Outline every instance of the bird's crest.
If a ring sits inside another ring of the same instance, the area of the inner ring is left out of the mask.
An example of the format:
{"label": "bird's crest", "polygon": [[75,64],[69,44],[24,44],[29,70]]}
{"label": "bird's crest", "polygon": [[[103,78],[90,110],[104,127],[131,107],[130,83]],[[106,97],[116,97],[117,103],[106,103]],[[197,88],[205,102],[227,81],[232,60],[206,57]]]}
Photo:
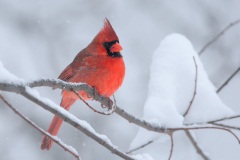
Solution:
{"label": "bird's crest", "polygon": [[105,18],[104,23],[104,25],[100,32],[97,34],[93,40],[93,41],[97,42],[96,41],[101,43],[106,42],[115,41],[113,40],[118,40],[118,37],[115,32],[112,26],[107,18]]}

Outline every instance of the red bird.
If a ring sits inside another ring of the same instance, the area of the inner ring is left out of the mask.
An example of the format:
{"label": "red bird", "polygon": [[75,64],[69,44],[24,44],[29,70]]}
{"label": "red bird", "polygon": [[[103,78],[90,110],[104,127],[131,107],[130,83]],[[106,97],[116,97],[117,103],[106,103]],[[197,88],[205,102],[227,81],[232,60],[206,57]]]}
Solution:
{"label": "red bird", "polygon": [[[108,97],[112,96],[116,90],[120,87],[123,81],[125,73],[125,67],[124,62],[122,56],[120,52],[123,49],[119,43],[119,39],[111,25],[108,19],[105,19],[104,26],[88,46],[79,52],[71,64],[68,65],[63,71],[58,78],[64,81],[71,82],[84,82],[91,86],[95,88],[99,94]],[[62,95],[61,105],[64,109],[69,110],[70,108],[78,98],[75,93],[69,91],[63,90]],[[55,115],[48,129],[48,132],[53,135],[57,135],[63,120]],[[42,139],[41,149],[45,149],[49,150],[54,142],[46,136]],[[83,91],[79,91],[79,95],[81,95],[85,100],[92,99]]]}

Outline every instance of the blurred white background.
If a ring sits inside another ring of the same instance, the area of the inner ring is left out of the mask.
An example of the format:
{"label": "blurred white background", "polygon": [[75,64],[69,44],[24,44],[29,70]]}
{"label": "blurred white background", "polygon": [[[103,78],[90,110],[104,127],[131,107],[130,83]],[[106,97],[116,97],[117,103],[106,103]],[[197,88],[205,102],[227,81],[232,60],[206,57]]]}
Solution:
{"label": "blurred white background", "polygon": [[[90,1],[78,0],[69,1],[65,0],[41,1],[25,0],[21,1],[13,0],[0,0],[0,60],[8,70],[23,79],[28,80],[42,78],[57,78],[61,71],[72,61],[76,54],[88,44],[102,27],[104,18],[108,18],[116,32],[124,49],[122,53],[126,64],[126,76],[123,84],[116,94],[117,104],[129,112],[139,117],[142,117],[142,110],[146,99],[149,76],[149,68],[153,53],[161,41],[166,35],[176,32],[185,35],[192,43],[197,52],[214,36],[230,23],[240,18],[240,1],[236,0],[226,1],[210,0],[198,0],[194,1],[188,0],[171,1],[165,0],[160,1],[156,0],[125,0],[119,1],[105,0],[101,1],[95,0]],[[0,101],[0,160],[30,159],[38,160],[47,159],[55,159],[62,160],[74,158],[55,144],[49,152],[40,150],[42,135],[28,125],[16,115]],[[240,25],[234,27],[203,53],[200,57],[211,80],[217,88],[240,66],[239,40],[240,34]],[[104,116],[94,113],[78,101],[70,111],[79,118],[88,121],[99,133],[106,134],[114,144],[123,150],[127,150],[138,129],[135,125],[129,123],[115,114],[110,116]],[[224,131],[197,131],[199,142],[213,159],[223,160],[227,159],[236,160],[240,157],[240,148],[235,139]],[[63,124],[58,136],[66,143],[76,148],[83,160],[92,159],[120,159],[98,144],[67,124]],[[47,129],[53,115],[18,95],[3,93],[14,106],[42,128]],[[240,74],[238,74],[225,89],[221,91],[220,95],[225,104],[238,113],[240,112],[239,104],[240,84]],[[59,104],[61,98],[59,90],[52,90],[48,88],[39,89],[42,96],[47,97]],[[239,126],[239,120],[231,123]],[[158,152],[164,147],[160,144]],[[97,108],[98,103],[94,103]]]}

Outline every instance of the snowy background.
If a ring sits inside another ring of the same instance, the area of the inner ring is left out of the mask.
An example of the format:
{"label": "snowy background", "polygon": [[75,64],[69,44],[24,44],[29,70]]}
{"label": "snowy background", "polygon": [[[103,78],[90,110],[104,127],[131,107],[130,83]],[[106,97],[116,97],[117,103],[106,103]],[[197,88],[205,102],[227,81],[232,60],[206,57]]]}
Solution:
{"label": "snowy background", "polygon": [[[57,78],[60,73],[73,59],[77,53],[87,45],[101,28],[105,17],[109,19],[117,34],[124,49],[122,53],[126,64],[126,76],[123,84],[116,94],[117,104],[129,112],[139,117],[143,117],[143,109],[147,98],[151,64],[153,55],[162,40],[171,33],[180,33],[188,38],[197,52],[202,46],[227,25],[240,17],[240,2],[236,0],[226,1],[208,0],[194,1],[186,0],[174,1],[167,1],[147,0],[141,1],[135,0],[109,1],[66,1],[30,1],[0,0],[0,60],[7,69],[18,77],[26,80],[42,78]],[[40,150],[42,135],[32,128],[18,117],[0,101],[0,154],[1,160],[31,159],[37,160],[44,159],[75,159],[55,144],[49,152]],[[240,34],[240,25],[233,28],[200,56],[204,67],[210,79],[217,88],[240,66],[239,40]],[[138,127],[125,121],[115,114],[111,116],[104,116],[94,113],[81,103],[77,101],[70,111],[79,118],[88,121],[99,133],[107,135],[115,145],[117,145],[123,150],[127,151],[138,131]],[[195,131],[199,143],[213,160],[240,159],[240,147],[232,136],[222,131],[211,130]],[[58,136],[66,143],[75,147],[83,160],[100,158],[101,159],[120,159],[98,144],[67,124],[63,124]],[[15,94],[3,93],[14,106],[44,129],[48,127],[53,115]],[[219,93],[221,100],[234,111],[240,113],[239,103],[240,81],[239,73],[224,90]],[[183,133],[179,132],[176,136],[176,142],[173,158],[180,160],[193,158],[200,159]],[[161,152],[163,157],[168,156],[170,145],[169,141],[153,143],[155,150],[150,147],[138,152],[148,152],[153,157]],[[60,103],[60,90],[52,90],[48,88],[38,89],[42,96],[48,97],[57,103]],[[232,125],[239,125],[239,121],[231,121]]]}

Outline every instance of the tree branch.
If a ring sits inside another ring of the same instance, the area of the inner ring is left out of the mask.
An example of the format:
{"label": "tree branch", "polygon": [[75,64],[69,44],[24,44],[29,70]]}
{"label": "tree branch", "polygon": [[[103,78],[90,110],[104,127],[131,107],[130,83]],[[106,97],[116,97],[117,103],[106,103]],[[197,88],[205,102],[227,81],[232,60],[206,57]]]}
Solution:
{"label": "tree branch", "polygon": [[240,118],[240,115],[233,115],[235,116],[231,116],[218,119],[206,122],[209,123],[211,123],[209,124],[222,121],[229,120],[237,118]]}
{"label": "tree branch", "polygon": [[197,141],[196,141],[188,130],[185,131],[185,132],[191,142],[199,155],[205,160],[210,160],[205,154],[198,144]]}
{"label": "tree branch", "polygon": [[3,102],[14,112],[19,116],[25,121],[38,131],[42,134],[50,138],[51,139],[62,148],[63,148],[63,150],[68,152],[72,155],[78,160],[80,160],[80,159],[79,155],[75,149],[73,150],[65,144],[60,141],[56,138],[50,134],[46,132],[41,128],[27,118],[23,115],[8,102],[0,93],[0,100],[1,98]]}
{"label": "tree branch", "polygon": [[73,91],[80,100],[88,107],[95,112],[103,115],[111,115],[114,111],[114,107],[111,108],[113,109],[108,109],[108,111],[106,112],[102,112],[95,109],[91,106],[88,104],[90,103],[88,103],[81,97],[77,91]]}
{"label": "tree branch", "polygon": [[[191,100],[187,110],[186,111],[183,116],[186,117],[187,113],[188,114],[191,107],[195,98],[197,92],[197,88],[198,72],[198,67],[196,62],[195,57],[193,57],[195,68],[195,77],[194,92]],[[189,131],[187,130],[184,131],[186,135],[189,139],[193,146],[196,150],[199,155],[205,160],[209,160],[205,154],[200,147],[199,145],[198,147],[197,141],[195,141],[193,137]]]}
{"label": "tree branch", "polygon": [[237,20],[231,23],[227,26],[220,32],[212,39],[207,43],[203,46],[203,48],[199,51],[199,55],[201,55],[208,47],[214,43],[226,32],[234,26],[235,26],[240,23],[240,19]]}
{"label": "tree branch", "polygon": [[168,135],[170,136],[170,140],[171,146],[169,155],[168,160],[171,160],[172,155],[174,146],[173,134]]}
{"label": "tree branch", "polygon": [[[133,160],[133,158],[119,150],[114,146],[110,143],[106,142],[102,136],[92,131],[94,129],[82,125],[87,123],[86,122],[80,123],[81,121],[71,114],[57,105],[56,106],[49,103],[41,98],[31,94],[31,89],[27,85],[34,87],[38,86],[39,82],[43,85],[51,87],[53,86],[57,88],[63,88],[67,90],[72,90],[76,91],[82,89],[88,94],[93,97],[95,93],[91,87],[85,84],[68,83],[58,80],[48,80],[40,80],[29,83],[22,84],[18,83],[4,82],[0,82],[0,89],[5,91],[18,93],[49,111],[63,119],[65,121],[73,126],[82,132],[102,145],[113,153],[125,159],[129,159]],[[226,131],[230,133],[239,141],[238,137],[230,130],[222,127],[217,127],[209,124],[197,125],[195,124],[181,127],[171,128],[165,128],[149,122],[145,120],[137,118],[121,109],[120,107],[116,107],[115,113],[116,113],[131,123],[134,123],[139,126],[148,130],[160,133],[171,134],[177,131],[193,130],[202,129],[215,129],[222,130]],[[113,104],[113,102],[109,99],[98,94],[98,93],[94,96],[99,102],[105,105]],[[232,117],[228,117],[229,120]],[[219,119],[215,121],[220,121]]]}
{"label": "tree branch", "polygon": [[218,88],[216,92],[219,93],[229,82],[230,81],[231,81],[234,76],[240,71],[240,66],[226,81]]}
{"label": "tree branch", "polygon": [[173,132],[182,130],[181,131],[189,130],[193,130],[206,129],[214,129],[226,131],[232,135],[233,135],[233,136],[238,142],[240,145],[240,140],[236,134],[229,129],[222,127],[217,127],[212,125],[210,126],[202,125],[204,126],[189,127],[172,128],[169,128],[167,129]]}
{"label": "tree branch", "polygon": [[240,127],[232,126],[224,124],[217,123],[211,122],[213,123],[209,123],[217,126],[219,126],[227,128],[236,130],[240,131]]}
{"label": "tree branch", "polygon": [[198,67],[194,56],[193,55],[193,59],[195,67],[195,79],[194,90],[192,98],[188,107],[186,111],[183,116],[185,117],[188,113],[192,105],[195,98],[197,91],[196,93],[197,89],[197,85],[198,73]]}
{"label": "tree branch", "polygon": [[[112,153],[117,155],[127,160],[134,160],[132,157],[126,154],[121,151],[115,146],[111,144],[111,142],[106,139],[106,137],[95,132],[93,128],[86,122],[78,119],[67,111],[57,105],[50,103],[46,100],[44,101],[42,97],[37,97],[33,94],[31,93],[32,91],[30,88],[26,87],[25,88],[23,84],[15,84],[15,86],[12,82],[11,85],[6,83],[7,82],[3,82],[4,84],[3,86],[0,82],[0,86],[1,90],[3,90],[18,93],[47,110],[61,118],[66,122],[82,132],[89,137],[93,139],[100,144],[112,152]],[[60,82],[59,84],[62,85],[67,85]],[[88,89],[90,88],[85,87]],[[88,85],[83,85],[86,86]]]}
{"label": "tree branch", "polygon": [[133,152],[145,147],[146,146],[153,143],[154,141],[155,140],[151,140],[146,143],[140,146],[128,151],[128,152],[125,153],[127,154],[131,154]]}
{"label": "tree branch", "polygon": [[[91,87],[85,83],[77,83],[67,82],[57,79],[38,79],[40,80],[36,80],[28,82],[25,85],[31,87],[31,88],[36,87],[40,87],[44,86],[53,88],[53,89],[57,88],[66,90],[71,91],[77,91],[82,90],[86,92],[90,97],[94,97],[94,101],[95,100],[99,102],[105,106],[109,108],[110,108],[113,106],[113,102],[110,99],[100,95]],[[22,85],[24,86],[24,84]]]}

